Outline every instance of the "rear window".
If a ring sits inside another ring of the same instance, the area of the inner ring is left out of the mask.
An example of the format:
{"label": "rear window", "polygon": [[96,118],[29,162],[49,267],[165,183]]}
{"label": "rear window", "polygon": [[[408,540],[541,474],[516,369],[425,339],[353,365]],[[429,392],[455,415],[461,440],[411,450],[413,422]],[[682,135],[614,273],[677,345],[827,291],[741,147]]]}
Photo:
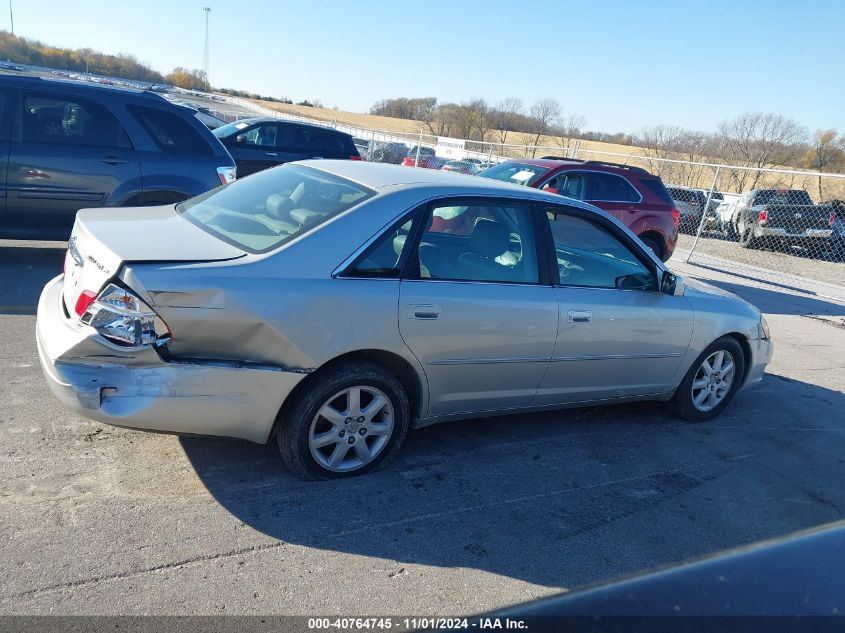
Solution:
{"label": "rear window", "polygon": [[659,178],[641,178],[640,182],[663,203],[674,207],[674,202],[671,196]]}
{"label": "rear window", "polygon": [[183,154],[200,154],[209,155],[213,153],[211,147],[193,127],[187,121],[172,113],[157,109],[129,105],[129,110],[161,150],[166,153]]}
{"label": "rear window", "polygon": [[757,193],[753,201],[753,205],[774,204],[812,205],[812,202],[808,193],[803,190],[787,190],[762,190]]}
{"label": "rear window", "polygon": [[373,191],[329,173],[299,165],[288,164],[271,170],[262,171],[224,187],[218,188],[177,205],[177,211],[205,231],[234,246],[251,253],[263,253],[274,249],[375,195]]}
{"label": "rear window", "polygon": [[542,166],[518,163],[509,162],[496,165],[481,172],[477,175],[484,177],[520,185],[529,185],[534,183],[550,170]]}

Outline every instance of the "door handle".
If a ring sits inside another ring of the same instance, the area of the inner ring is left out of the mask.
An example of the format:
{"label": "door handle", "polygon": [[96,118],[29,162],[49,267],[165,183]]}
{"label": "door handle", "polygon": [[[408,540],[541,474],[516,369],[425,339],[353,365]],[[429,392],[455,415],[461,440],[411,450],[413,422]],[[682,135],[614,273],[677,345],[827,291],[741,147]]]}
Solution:
{"label": "door handle", "polygon": [[413,305],[408,307],[407,317],[412,319],[431,320],[435,320],[439,318],[441,310],[441,307],[437,305]]}
{"label": "door handle", "polygon": [[592,311],[588,310],[569,310],[567,313],[567,321],[572,322],[592,322]]}
{"label": "door handle", "polygon": [[115,156],[108,156],[100,160],[101,162],[106,164],[113,165],[128,164],[129,161]]}
{"label": "door handle", "polygon": [[265,155],[271,157],[277,157],[278,155],[278,153],[274,152],[265,152]]}
{"label": "door handle", "polygon": [[324,159],[324,157],[320,156],[313,156],[312,159]]}

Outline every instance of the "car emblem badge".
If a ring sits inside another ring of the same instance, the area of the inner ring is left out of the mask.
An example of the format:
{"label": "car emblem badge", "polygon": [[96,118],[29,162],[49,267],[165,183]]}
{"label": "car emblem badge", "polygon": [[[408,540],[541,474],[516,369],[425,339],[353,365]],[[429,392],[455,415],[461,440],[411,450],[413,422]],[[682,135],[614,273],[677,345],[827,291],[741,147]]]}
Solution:
{"label": "car emblem badge", "polygon": [[802,218],[802,214],[800,213],[796,213],[794,217],[796,219],[800,219]]}

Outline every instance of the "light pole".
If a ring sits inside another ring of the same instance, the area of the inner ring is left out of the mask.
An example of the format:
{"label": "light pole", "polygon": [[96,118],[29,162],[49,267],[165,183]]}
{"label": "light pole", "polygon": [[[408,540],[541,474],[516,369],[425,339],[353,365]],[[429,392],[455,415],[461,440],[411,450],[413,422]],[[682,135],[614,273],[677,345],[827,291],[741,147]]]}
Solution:
{"label": "light pole", "polygon": [[14,24],[13,11],[12,0],[9,0],[10,21],[11,23],[11,33],[14,37]]}
{"label": "light pole", "polygon": [[205,74],[206,81],[210,80],[209,79],[209,18],[211,8],[207,6],[202,8],[205,13],[205,32],[203,64],[203,70]]}

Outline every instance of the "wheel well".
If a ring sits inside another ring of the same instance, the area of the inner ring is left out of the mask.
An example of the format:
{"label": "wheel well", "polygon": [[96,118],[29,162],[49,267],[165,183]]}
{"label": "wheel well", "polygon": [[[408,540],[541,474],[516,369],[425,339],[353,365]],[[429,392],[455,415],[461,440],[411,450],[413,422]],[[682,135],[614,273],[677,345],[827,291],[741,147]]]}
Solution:
{"label": "wheel well", "polygon": [[397,354],[382,350],[366,349],[346,353],[332,359],[309,374],[294,389],[286,399],[280,412],[279,419],[287,404],[295,399],[300,392],[308,387],[315,377],[340,364],[352,361],[364,361],[375,365],[395,375],[401,383],[408,397],[410,413],[412,418],[420,416],[422,407],[422,386],[417,372],[409,362]]}
{"label": "wheel well", "polygon": [[733,332],[727,335],[736,340],[742,349],[744,357],[744,373],[742,377],[741,385],[744,384],[749,373],[752,355],[750,344],[745,336],[739,333]]}
{"label": "wheel well", "polygon": [[171,204],[183,201],[189,197],[189,196],[181,192],[173,191],[146,191],[131,196],[122,202],[120,206],[147,206],[163,204]]}
{"label": "wheel well", "polygon": [[659,250],[658,257],[662,260],[665,253],[665,240],[662,234],[658,232],[654,231],[646,231],[638,235],[639,239],[648,238],[653,240],[656,244]]}

